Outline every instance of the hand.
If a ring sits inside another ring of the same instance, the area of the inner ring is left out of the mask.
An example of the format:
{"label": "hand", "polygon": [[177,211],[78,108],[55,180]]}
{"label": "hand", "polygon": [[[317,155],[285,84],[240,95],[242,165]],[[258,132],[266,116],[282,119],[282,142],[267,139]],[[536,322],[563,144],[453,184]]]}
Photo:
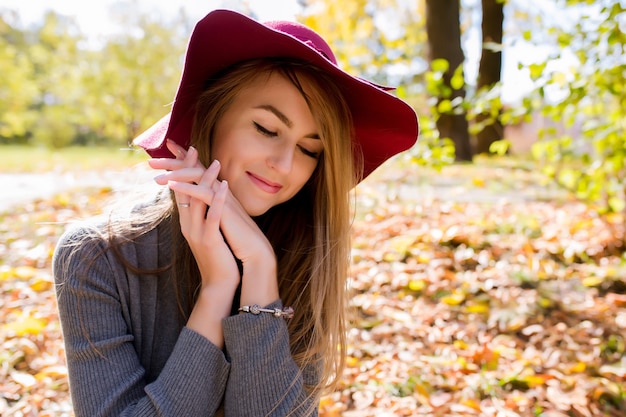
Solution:
{"label": "hand", "polygon": [[[234,257],[224,240],[220,230],[220,223],[228,190],[227,182],[217,180],[220,166],[217,160],[206,170],[197,159],[197,152],[193,147],[186,152],[176,148],[168,142],[171,151],[176,155],[176,159],[156,160],[151,160],[150,165],[154,168],[171,170],[170,174],[165,174],[156,178],[157,183],[168,184],[174,191],[176,201],[179,206],[179,214],[181,231],[188,243],[198,265],[202,279],[202,287],[224,287],[231,290],[233,295],[239,281],[239,271]],[[196,198],[175,190],[175,180],[182,182],[186,185],[193,188],[201,198]]]}
{"label": "hand", "polygon": [[[256,224],[245,211],[236,198],[228,190],[220,218],[220,227],[233,253],[243,264],[243,275],[242,304],[268,304],[278,299],[278,288],[276,278],[276,258],[270,243]],[[191,147],[187,152],[181,147],[168,140],[168,147],[173,154],[177,155],[177,159],[168,158],[151,160],[150,164],[153,168],[171,171],[156,178],[157,183],[164,185],[168,184],[175,192],[178,203],[190,202],[191,208],[199,202],[203,202],[205,206],[212,206],[212,200],[218,191],[217,172],[211,170],[216,161],[205,171],[203,166],[197,159],[197,151]],[[182,207],[179,211],[186,210]]]}

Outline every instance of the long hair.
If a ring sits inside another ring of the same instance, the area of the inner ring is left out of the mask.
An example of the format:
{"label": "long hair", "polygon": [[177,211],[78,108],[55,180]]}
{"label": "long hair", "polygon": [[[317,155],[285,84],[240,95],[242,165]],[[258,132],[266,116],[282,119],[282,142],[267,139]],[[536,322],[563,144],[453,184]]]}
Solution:
{"label": "long hair", "polygon": [[[293,83],[306,100],[316,122],[324,149],[310,179],[292,199],[274,207],[254,219],[271,243],[277,256],[279,293],[284,305],[294,307],[295,315],[288,323],[291,352],[300,369],[307,367],[316,369],[316,386],[307,386],[310,395],[318,399],[326,388],[331,388],[343,371],[345,360],[346,310],[346,285],[349,263],[351,210],[349,197],[359,175],[355,168],[361,163],[354,160],[355,150],[352,143],[352,122],[350,112],[341,92],[331,79],[321,71],[305,63],[286,59],[267,58],[246,61],[229,68],[207,82],[206,88],[197,101],[191,144],[198,150],[200,161],[207,167],[211,161],[211,140],[217,123],[239,93],[261,77],[277,73]],[[175,285],[182,324],[186,321],[193,307],[201,281],[199,270],[190,248],[180,229],[178,206],[173,204],[174,193],[161,193],[151,204],[145,205],[133,216],[122,219],[110,218],[105,233],[108,244],[104,250],[110,250],[130,270],[138,274],[156,274],[169,271],[171,277],[178,280]],[[170,232],[172,243],[171,264],[159,266],[158,270],[144,271],[123,258],[120,247],[155,228],[165,226]]]}
{"label": "long hair", "polygon": [[[324,149],[314,173],[299,193],[288,201],[272,208],[255,220],[273,246],[278,262],[278,281],[280,297],[285,305],[294,307],[295,315],[288,323],[293,357],[299,366],[322,362],[320,384],[310,389],[318,394],[332,385],[343,370],[345,357],[346,310],[346,281],[349,265],[350,233],[350,191],[356,183],[358,161],[354,161],[355,150],[351,142],[352,124],[350,112],[341,92],[331,79],[310,64],[286,59],[256,59],[235,65],[208,82],[207,88],[198,99],[191,143],[198,151],[200,160],[206,167],[211,161],[211,142],[217,122],[240,92],[260,77],[280,74],[292,83],[304,97],[320,130],[320,136]],[[189,277],[196,280],[185,287],[194,288],[200,281],[189,246],[177,243],[176,248],[181,251],[175,257],[176,276]],[[183,242],[180,235],[177,240]]]}

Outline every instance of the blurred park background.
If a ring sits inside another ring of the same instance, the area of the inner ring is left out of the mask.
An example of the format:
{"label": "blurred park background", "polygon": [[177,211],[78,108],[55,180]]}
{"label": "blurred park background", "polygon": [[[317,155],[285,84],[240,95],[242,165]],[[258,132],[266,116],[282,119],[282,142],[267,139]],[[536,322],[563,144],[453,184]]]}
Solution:
{"label": "blurred park background", "polygon": [[626,53],[626,2],[622,0],[325,0],[151,2],[145,1],[56,2],[4,0],[0,2],[0,186],[0,416],[71,416],[71,405],[50,267],[53,246],[67,223],[101,213],[105,206],[138,185],[151,183],[145,155],[130,146],[131,140],[170,110],[182,67],[186,42],[195,22],[215,7],[233,8],[262,20],[282,19],[302,21],[328,39],[344,69],[380,84],[397,86],[395,93],[413,105],[420,118],[420,139],[412,149],[389,162],[357,188],[352,277],[354,320],[349,337],[348,367],[337,389],[323,398],[320,416],[626,416]]}

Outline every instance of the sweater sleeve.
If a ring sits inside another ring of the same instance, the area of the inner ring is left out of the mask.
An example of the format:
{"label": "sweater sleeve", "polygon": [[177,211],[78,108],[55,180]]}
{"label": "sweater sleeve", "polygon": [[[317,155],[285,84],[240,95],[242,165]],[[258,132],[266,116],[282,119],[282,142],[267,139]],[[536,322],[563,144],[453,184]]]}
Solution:
{"label": "sweater sleeve", "polygon": [[[313,404],[314,399],[305,389],[305,383],[312,385],[317,383],[318,373],[311,369],[300,370],[293,359],[290,350],[288,329],[285,321],[270,314],[263,313],[258,315],[250,314],[240,314],[223,319],[225,345],[231,361],[231,370],[226,389],[224,407],[226,416],[248,417],[257,416],[318,416],[318,404]],[[266,308],[282,308],[282,303],[277,301]]]}
{"label": "sweater sleeve", "polygon": [[230,367],[222,351],[200,335],[187,328],[183,328],[170,356],[158,377],[148,385],[145,379],[145,372],[133,344],[134,336],[130,331],[122,313],[119,291],[115,284],[115,274],[124,274],[124,269],[103,253],[104,243],[102,238],[87,235],[86,229],[78,229],[64,234],[56,248],[53,263],[59,314],[65,343],[71,395],[76,416],[100,417],[113,416],[212,416],[221,403]]}

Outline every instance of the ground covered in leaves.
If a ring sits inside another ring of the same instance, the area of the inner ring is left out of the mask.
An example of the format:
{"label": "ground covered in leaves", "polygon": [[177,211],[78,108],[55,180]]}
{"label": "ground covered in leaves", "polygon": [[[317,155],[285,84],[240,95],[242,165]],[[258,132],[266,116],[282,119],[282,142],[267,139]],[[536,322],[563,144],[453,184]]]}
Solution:
{"label": "ground covered in leaves", "polygon": [[[348,367],[337,390],[322,399],[319,416],[625,416],[626,412],[626,260],[622,245],[624,219],[617,215],[601,217],[595,209],[569,198],[520,198],[514,187],[524,186],[525,171],[510,171],[500,178],[492,173],[457,169],[431,175],[449,178],[461,192],[454,198],[447,198],[448,193],[423,193],[406,172],[389,183],[389,176],[370,179],[358,190],[359,211],[354,226],[352,279],[354,322],[349,334]],[[71,411],[61,335],[56,310],[50,264],[53,248],[66,223],[98,212],[113,192],[105,188],[78,189],[43,200],[38,200],[0,214],[0,416],[71,416]],[[470,198],[474,195],[491,195],[499,198]]]}

